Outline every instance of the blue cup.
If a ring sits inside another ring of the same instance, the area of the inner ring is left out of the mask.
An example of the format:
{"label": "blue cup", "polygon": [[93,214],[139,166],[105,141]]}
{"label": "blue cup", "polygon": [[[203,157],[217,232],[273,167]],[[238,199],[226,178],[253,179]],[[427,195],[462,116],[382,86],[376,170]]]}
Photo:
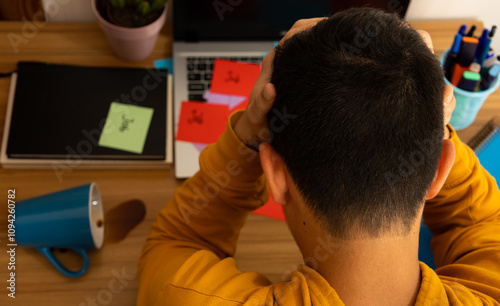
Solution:
{"label": "blue cup", "polygon": [[[96,183],[85,185],[18,202],[16,205],[15,234],[16,243],[20,246],[29,247],[34,247],[41,253],[64,275],[70,277],[78,277],[85,273],[89,265],[89,259],[86,249],[92,248],[101,249],[104,239],[104,217],[101,198]],[[82,268],[77,271],[70,271],[59,262],[52,253],[51,248],[69,248],[80,254],[83,258],[84,263]]]}
{"label": "blue cup", "polygon": [[[480,90],[476,92],[467,91],[456,87],[445,78],[446,85],[453,85],[454,95],[456,99],[456,106],[451,118],[450,123],[455,130],[460,130],[468,127],[473,123],[480,109],[488,96],[498,88],[500,83],[500,76],[496,79],[487,90]],[[446,50],[442,55],[440,59],[442,65],[449,50]]]}

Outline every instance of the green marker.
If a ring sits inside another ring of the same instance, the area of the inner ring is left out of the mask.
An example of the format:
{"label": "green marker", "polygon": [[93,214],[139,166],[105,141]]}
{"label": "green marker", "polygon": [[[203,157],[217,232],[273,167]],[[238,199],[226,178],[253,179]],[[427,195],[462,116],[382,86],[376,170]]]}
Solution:
{"label": "green marker", "polygon": [[464,90],[471,91],[475,91],[476,88],[481,78],[480,74],[476,72],[466,71],[463,74],[461,79],[457,87]]}

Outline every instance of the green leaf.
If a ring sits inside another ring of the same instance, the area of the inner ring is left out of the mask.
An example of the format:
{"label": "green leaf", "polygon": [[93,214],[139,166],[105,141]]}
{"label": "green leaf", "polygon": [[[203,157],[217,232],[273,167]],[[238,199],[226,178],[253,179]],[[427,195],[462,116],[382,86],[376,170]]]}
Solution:
{"label": "green leaf", "polygon": [[149,2],[145,1],[138,6],[138,10],[141,14],[145,15],[151,11],[151,8]]}
{"label": "green leaf", "polygon": [[123,8],[125,5],[125,0],[111,0],[111,5],[114,7],[119,8]]}
{"label": "green leaf", "polygon": [[155,11],[156,10],[161,10],[165,5],[167,1],[168,0],[154,0],[152,6],[151,5],[151,10]]}

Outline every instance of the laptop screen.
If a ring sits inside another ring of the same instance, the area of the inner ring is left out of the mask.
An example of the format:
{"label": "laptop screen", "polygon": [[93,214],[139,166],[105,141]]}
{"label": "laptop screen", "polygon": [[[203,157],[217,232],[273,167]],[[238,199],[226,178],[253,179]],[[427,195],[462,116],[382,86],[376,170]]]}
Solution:
{"label": "laptop screen", "polygon": [[338,11],[352,7],[359,7],[366,6],[380,8],[390,12],[396,12],[403,18],[409,5],[410,0],[352,0],[348,1],[334,0],[174,0],[173,5],[174,25],[174,37],[175,41],[232,40],[279,40],[293,24],[297,20],[302,18],[321,17],[329,16]]}

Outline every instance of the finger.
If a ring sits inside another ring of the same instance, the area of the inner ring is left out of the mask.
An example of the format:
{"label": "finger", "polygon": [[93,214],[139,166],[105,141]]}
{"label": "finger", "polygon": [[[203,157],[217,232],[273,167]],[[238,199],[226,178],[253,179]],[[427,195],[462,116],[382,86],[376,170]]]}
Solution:
{"label": "finger", "polygon": [[283,42],[300,32],[306,31],[314,26],[319,22],[325,19],[327,19],[327,17],[320,17],[322,18],[317,18],[305,19],[297,21],[292,27],[280,41],[279,44],[283,44]]}
{"label": "finger", "polygon": [[262,61],[261,71],[259,75],[258,79],[256,83],[260,83],[260,82],[264,83],[268,83],[270,81],[272,70],[272,65],[275,53],[274,49],[271,50],[271,51],[266,54]]}
{"label": "finger", "polygon": [[[293,28],[288,31],[286,35],[282,38],[278,44],[278,45],[282,45],[286,40],[290,38],[297,33],[305,31],[309,29],[317,23],[313,23],[315,24],[306,24],[302,26]],[[271,68],[275,53],[275,49],[273,48],[272,50],[265,55],[262,61],[262,71],[265,75]]]}
{"label": "finger", "polygon": [[262,92],[263,101],[262,110],[267,113],[271,108],[274,102],[276,95],[276,90],[273,84],[271,83],[267,83],[264,88]]}
{"label": "finger", "polygon": [[317,23],[317,22],[326,18],[328,17],[317,17],[315,18],[306,18],[297,20],[292,26],[291,28],[297,27],[301,27],[305,25],[307,25],[311,23]]}
{"label": "finger", "polygon": [[301,27],[306,26],[312,24],[314,25],[320,21],[329,18],[327,17],[314,17],[316,18],[311,18],[301,19],[297,20],[291,28],[297,27]]}
{"label": "finger", "polygon": [[453,93],[453,87],[450,85],[446,85],[444,89],[443,97],[444,97],[443,101],[444,113],[444,125],[448,124],[451,118],[451,117],[456,105],[456,101],[455,97]]}
{"label": "finger", "polygon": [[[248,105],[247,109],[252,115],[248,117],[255,120],[254,124],[261,123],[267,120],[267,114],[272,107],[276,96],[276,91],[274,85],[270,83],[267,83],[251,104]],[[262,122],[256,122],[260,120]]]}
{"label": "finger", "polygon": [[[271,51],[266,54],[262,61],[262,68],[261,77],[264,78],[263,82],[270,82],[270,76],[272,69],[272,63],[275,55],[275,51],[274,47]],[[318,22],[325,18],[314,18],[315,20],[314,22],[310,22],[303,25],[299,27],[295,27],[289,30],[286,35],[282,38],[278,44],[281,45],[287,40],[297,33],[305,31],[313,27]]]}
{"label": "finger", "polygon": [[[282,45],[286,40],[290,38],[294,35],[300,32],[306,31],[314,26],[320,21],[325,19],[328,17],[320,17],[318,18],[302,19],[295,22],[295,23],[292,27],[287,33],[280,41],[277,45]],[[266,54],[262,61],[262,70],[258,80],[261,82],[269,82],[270,80],[272,68],[272,63],[274,58],[275,52],[274,47],[271,51]]]}
{"label": "finger", "polygon": [[417,31],[420,35],[422,39],[426,44],[433,54],[434,54],[433,42],[432,41],[431,37],[429,33],[423,30],[417,30]]}

